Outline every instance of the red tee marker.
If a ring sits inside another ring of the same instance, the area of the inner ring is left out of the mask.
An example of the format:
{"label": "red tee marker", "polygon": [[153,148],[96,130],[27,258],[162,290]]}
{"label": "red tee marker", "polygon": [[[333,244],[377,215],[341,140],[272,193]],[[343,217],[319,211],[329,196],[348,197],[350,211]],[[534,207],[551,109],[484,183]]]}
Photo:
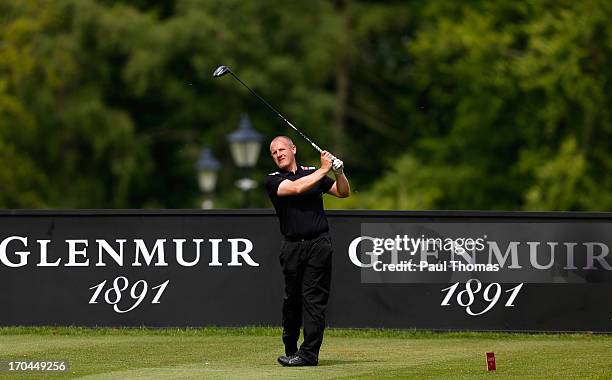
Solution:
{"label": "red tee marker", "polygon": [[494,352],[488,352],[486,353],[487,363],[487,367],[488,371],[494,371],[496,370],[496,366]]}

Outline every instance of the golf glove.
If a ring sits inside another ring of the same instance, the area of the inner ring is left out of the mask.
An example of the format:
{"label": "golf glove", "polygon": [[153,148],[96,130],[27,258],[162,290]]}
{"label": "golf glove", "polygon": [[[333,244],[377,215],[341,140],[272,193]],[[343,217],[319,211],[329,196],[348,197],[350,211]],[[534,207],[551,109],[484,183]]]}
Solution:
{"label": "golf glove", "polygon": [[334,158],[332,162],[332,169],[334,173],[334,174],[338,175],[343,174],[343,170],[344,166],[343,161],[337,158]]}

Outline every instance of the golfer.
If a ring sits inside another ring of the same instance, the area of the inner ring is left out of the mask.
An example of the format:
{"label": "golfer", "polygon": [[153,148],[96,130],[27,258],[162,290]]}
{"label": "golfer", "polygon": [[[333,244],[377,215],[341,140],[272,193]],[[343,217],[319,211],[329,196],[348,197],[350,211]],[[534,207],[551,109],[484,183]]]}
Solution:
{"label": "golfer", "polygon": [[[278,362],[285,366],[314,366],[318,364],[318,357],[323,338],[325,323],[325,313],[330,289],[332,248],[328,224],[323,207],[322,193],[326,193],[342,198],[350,196],[349,182],[343,172],[343,162],[325,151],[321,152],[320,160],[321,164],[320,168],[300,166],[296,161],[297,148],[289,137],[279,135],[270,143],[270,153],[279,170],[268,175],[266,183],[266,188],[280,222],[280,229],[284,239],[280,255],[280,260],[285,282],[285,291],[282,310],[283,340],[286,355],[278,357]],[[304,339],[299,351],[297,346],[303,320]],[[331,171],[334,173],[335,181],[326,175]]]}

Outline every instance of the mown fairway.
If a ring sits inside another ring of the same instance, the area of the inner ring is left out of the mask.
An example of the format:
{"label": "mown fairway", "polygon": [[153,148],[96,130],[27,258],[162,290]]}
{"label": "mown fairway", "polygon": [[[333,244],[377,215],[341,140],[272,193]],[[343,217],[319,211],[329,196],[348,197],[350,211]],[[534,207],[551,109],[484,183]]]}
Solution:
{"label": "mown fairway", "polygon": [[[276,363],[276,357],[281,353],[280,330],[275,328],[201,329],[99,329],[65,328],[0,328],[0,360],[51,360],[64,359],[69,361],[70,371],[66,374],[56,376],[44,375],[53,378],[79,377],[94,378],[250,378],[451,378],[455,379],[492,378],[568,378],[612,378],[612,336],[581,334],[566,335],[474,333],[443,333],[398,331],[329,329],[318,367],[300,368],[284,368]],[[495,351],[498,369],[496,373],[487,373],[485,355],[487,351]],[[8,373],[0,372],[0,378],[37,378],[37,375]]]}

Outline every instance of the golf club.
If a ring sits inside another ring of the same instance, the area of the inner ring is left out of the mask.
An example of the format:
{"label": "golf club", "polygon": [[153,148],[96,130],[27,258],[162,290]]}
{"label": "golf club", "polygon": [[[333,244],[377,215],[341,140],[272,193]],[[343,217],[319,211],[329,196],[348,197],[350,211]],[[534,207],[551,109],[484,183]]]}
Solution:
{"label": "golf club", "polygon": [[322,152],[322,149],[320,148],[306,136],[300,131],[279,112],[265,100],[250,88],[231,71],[229,67],[225,66],[220,66],[213,72],[213,77],[216,78],[223,76],[229,73],[270,109],[280,117],[283,121],[297,132],[301,136],[307,141],[320,153]]}

